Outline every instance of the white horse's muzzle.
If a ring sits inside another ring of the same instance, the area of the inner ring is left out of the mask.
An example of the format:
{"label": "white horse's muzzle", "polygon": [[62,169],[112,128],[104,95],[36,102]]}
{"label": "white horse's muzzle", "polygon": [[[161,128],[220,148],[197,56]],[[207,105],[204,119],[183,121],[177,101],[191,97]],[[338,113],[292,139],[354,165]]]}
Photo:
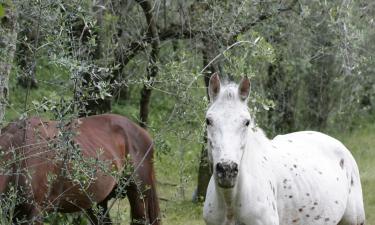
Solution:
{"label": "white horse's muzzle", "polygon": [[236,180],[238,173],[238,164],[234,162],[230,161],[228,162],[220,162],[216,164],[215,169],[215,177],[219,186],[223,188],[233,188],[236,182]]}

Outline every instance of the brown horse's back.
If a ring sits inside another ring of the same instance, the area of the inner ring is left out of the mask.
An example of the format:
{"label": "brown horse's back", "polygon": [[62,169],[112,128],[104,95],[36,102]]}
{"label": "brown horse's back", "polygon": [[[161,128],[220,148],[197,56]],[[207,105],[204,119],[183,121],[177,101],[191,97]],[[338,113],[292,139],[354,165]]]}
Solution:
{"label": "brown horse's back", "polygon": [[[62,128],[57,121],[43,121],[39,118],[30,118],[23,122],[24,126],[11,125],[3,129],[4,133],[0,140],[0,144],[4,150],[9,152],[6,157],[11,157],[10,150],[11,145],[17,146],[16,151],[22,160],[18,163],[23,169],[22,175],[18,177],[18,183],[28,195],[24,196],[34,202],[27,206],[32,215],[39,214],[45,210],[57,209],[62,212],[72,212],[90,208],[95,203],[100,203],[108,197],[117,185],[117,181],[110,172],[116,171],[121,173],[129,162],[126,157],[130,156],[131,164],[134,168],[139,167],[136,173],[144,187],[149,186],[152,190],[145,190],[147,196],[152,199],[152,203],[146,204],[148,209],[144,209],[143,215],[147,211],[153,221],[158,217],[159,210],[155,191],[153,165],[152,159],[153,155],[152,141],[147,132],[126,118],[118,115],[106,114],[79,119]],[[75,172],[86,171],[93,172],[83,184],[79,178],[75,182],[68,178]],[[10,181],[14,181],[14,177],[0,175],[0,193],[4,192],[7,185]],[[68,132],[72,131],[74,142],[69,143],[69,139],[64,140],[61,136],[64,130]],[[78,144],[79,149],[77,157],[72,157],[75,148],[73,143]],[[136,197],[135,203],[139,204],[141,197]],[[80,155],[86,160],[81,161]]]}

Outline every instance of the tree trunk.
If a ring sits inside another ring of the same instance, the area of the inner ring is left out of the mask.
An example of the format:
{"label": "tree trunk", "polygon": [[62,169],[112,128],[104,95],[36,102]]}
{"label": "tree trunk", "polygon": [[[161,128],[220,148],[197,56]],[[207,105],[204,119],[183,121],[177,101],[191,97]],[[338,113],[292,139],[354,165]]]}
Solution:
{"label": "tree trunk", "polygon": [[335,52],[333,52],[333,45],[332,40],[334,39],[334,35],[330,29],[326,20],[317,27],[316,35],[314,39],[317,44],[312,54],[316,55],[316,52],[320,52],[318,56],[312,57],[311,63],[312,67],[310,75],[306,77],[307,99],[307,116],[306,121],[310,122],[309,126],[314,129],[321,130],[326,127],[329,113],[330,113],[332,100],[331,96],[333,95],[331,87],[333,81],[339,73],[335,58]]}
{"label": "tree trunk", "polygon": [[280,133],[287,133],[293,131],[295,128],[295,120],[294,113],[295,103],[293,93],[296,93],[295,86],[293,83],[293,78],[289,77],[285,72],[283,66],[283,57],[280,55],[278,55],[276,61],[268,66],[268,75],[265,89],[268,91],[268,98],[274,101],[275,105],[274,109],[270,109],[268,112],[268,124],[273,134]]}
{"label": "tree trunk", "polygon": [[[207,134],[205,130],[203,139],[204,143],[202,146],[201,154],[198,173],[198,180],[196,196],[195,195],[193,201],[204,201],[209,181],[212,175],[211,166],[208,160],[207,145],[206,147],[207,139]],[[203,47],[202,51],[203,67],[209,64],[209,63],[219,52],[216,46],[209,37],[207,38],[202,38]],[[216,62],[211,63],[204,72],[204,79],[207,93],[207,97],[209,98],[208,91],[209,80],[212,74],[219,71],[219,64]]]}
{"label": "tree trunk", "polygon": [[15,51],[16,47],[17,33],[17,14],[15,6],[10,2],[12,1],[7,1],[7,3],[0,4],[4,9],[5,14],[0,16],[0,78],[0,126],[2,127],[7,101],[9,93],[8,85],[9,77],[13,61]]}
{"label": "tree trunk", "polygon": [[151,49],[149,61],[149,65],[147,69],[147,83],[143,87],[141,91],[140,110],[140,125],[145,128],[147,127],[148,118],[149,110],[149,106],[152,89],[153,84],[158,72],[158,68],[156,64],[159,56],[159,39],[157,27],[156,22],[156,17],[154,16],[153,7],[150,1],[144,0],[135,0],[142,8],[144,12],[146,19],[148,27],[148,36],[151,40]]}
{"label": "tree trunk", "polygon": [[22,73],[18,75],[17,80],[18,85],[24,88],[38,88],[37,82],[36,75],[36,60],[34,56],[34,52],[37,47],[37,39],[40,38],[36,36],[40,33],[35,30],[39,29],[35,26],[31,26],[29,25],[37,23],[38,18],[20,18],[20,21],[25,20],[25,22],[21,26],[21,30],[18,34],[18,42],[16,50],[16,60]]}
{"label": "tree trunk", "polygon": [[[104,43],[104,36],[103,32],[104,26],[104,14],[107,9],[107,5],[108,5],[106,0],[99,0],[94,7],[94,10],[97,21],[98,31],[93,35],[96,35],[96,48],[89,52],[89,54],[92,58],[93,66],[92,70],[95,76],[88,73],[81,74],[83,78],[82,87],[87,88],[89,93],[86,99],[83,100],[86,106],[84,111],[80,112],[80,116],[94,115],[106,113],[111,111],[111,101],[112,97],[106,96],[103,98],[97,98],[100,92],[96,85],[97,82],[102,81],[110,81],[110,85],[112,82],[112,78],[111,74],[107,71],[104,70],[98,71],[99,66],[107,68],[110,64],[107,59],[108,58],[105,52]],[[81,31],[78,30],[73,33],[81,35],[85,28],[82,20],[82,26],[75,27],[75,29],[80,29]],[[90,38],[83,38],[81,42],[87,42]]]}

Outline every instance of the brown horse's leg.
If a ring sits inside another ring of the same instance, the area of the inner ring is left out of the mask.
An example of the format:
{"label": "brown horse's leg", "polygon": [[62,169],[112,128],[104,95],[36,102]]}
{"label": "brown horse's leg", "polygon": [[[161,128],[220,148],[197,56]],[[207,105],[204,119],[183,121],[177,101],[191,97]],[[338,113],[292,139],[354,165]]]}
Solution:
{"label": "brown horse's leg", "polygon": [[105,199],[105,200],[98,204],[99,212],[99,216],[97,213],[96,214],[92,208],[86,210],[87,215],[88,214],[90,221],[91,224],[94,225],[112,225],[112,222],[110,218],[109,212],[107,212],[108,208],[108,200],[110,199]]}
{"label": "brown horse's leg", "polygon": [[106,198],[106,200],[100,203],[99,206],[99,208],[100,206],[103,213],[104,214],[102,219],[103,223],[103,224],[108,225],[112,225],[112,221],[111,221],[108,209],[108,201]]}
{"label": "brown horse's leg", "polygon": [[86,210],[86,214],[88,215],[90,222],[90,224],[95,225],[99,225],[99,221],[97,216],[95,212],[94,212],[92,208],[90,208]]}
{"label": "brown horse's leg", "polygon": [[127,188],[127,194],[128,198],[131,208],[131,225],[141,225],[148,224],[147,210],[147,202],[139,189],[136,184],[132,183]]}
{"label": "brown horse's leg", "polygon": [[40,211],[36,208],[38,207],[30,206],[21,206],[21,207],[18,212],[18,214],[13,220],[13,224],[16,225],[43,225],[43,220],[41,217]]}

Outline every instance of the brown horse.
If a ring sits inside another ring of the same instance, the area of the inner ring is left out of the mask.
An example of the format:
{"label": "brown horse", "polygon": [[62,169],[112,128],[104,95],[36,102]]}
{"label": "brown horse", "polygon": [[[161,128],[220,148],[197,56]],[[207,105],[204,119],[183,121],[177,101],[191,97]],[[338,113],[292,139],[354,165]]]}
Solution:
{"label": "brown horse", "polygon": [[[0,180],[0,196],[4,198],[12,185],[16,186],[22,196],[23,201],[15,207],[16,214],[12,221],[23,219],[27,221],[20,224],[42,224],[42,213],[53,211],[62,212],[77,212],[85,209],[93,224],[111,224],[107,210],[107,203],[110,198],[126,193],[130,203],[132,224],[160,224],[159,217],[159,206],[155,186],[155,178],[153,164],[153,144],[152,140],[146,131],[126,118],[118,115],[106,114],[77,119],[68,125],[61,127],[60,123],[55,121],[43,121],[36,117],[8,124],[1,132],[0,142],[2,157]],[[79,160],[71,156],[67,148],[61,147],[61,145],[79,149],[77,157],[91,162],[91,172],[93,176],[84,183],[69,177],[74,171],[85,171]],[[61,141],[62,130],[74,132],[73,141]],[[99,221],[91,209],[95,203],[101,207],[103,216]],[[130,165],[134,168],[130,172],[126,170]],[[74,168],[74,159],[78,162]],[[114,174],[122,174],[121,178]]]}

